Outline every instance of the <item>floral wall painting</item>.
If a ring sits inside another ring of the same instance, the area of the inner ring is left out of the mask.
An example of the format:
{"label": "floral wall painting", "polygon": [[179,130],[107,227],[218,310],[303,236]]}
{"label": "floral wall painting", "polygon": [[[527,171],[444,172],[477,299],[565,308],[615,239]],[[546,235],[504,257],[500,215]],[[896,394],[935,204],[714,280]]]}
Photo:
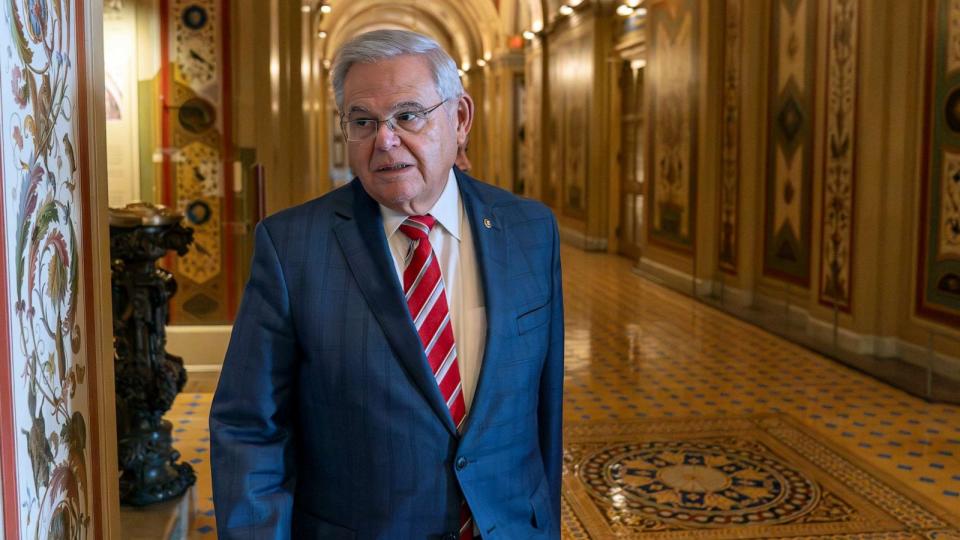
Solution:
{"label": "floral wall painting", "polygon": [[805,286],[809,284],[810,272],[813,141],[814,70],[815,66],[816,0],[775,0],[772,4],[770,43],[771,51],[767,165],[763,270],[766,275]]}
{"label": "floral wall painting", "polygon": [[827,104],[826,125],[827,139],[824,171],[823,206],[819,296],[821,304],[847,311],[851,310],[852,300],[851,282],[852,276],[856,133],[855,127],[858,81],[857,63],[859,34],[858,19],[858,0],[832,0],[829,4],[829,18],[827,50]]}
{"label": "floral wall painting", "polygon": [[924,168],[921,179],[919,255],[917,277],[917,311],[921,316],[948,324],[960,325],[960,151],[960,74],[960,0],[936,0],[930,2],[930,27],[936,30],[929,36],[926,123],[924,135]]}
{"label": "floral wall painting", "polygon": [[86,302],[81,285],[83,210],[76,147],[80,127],[78,107],[78,23],[81,19],[72,0],[4,0],[1,11],[6,31],[0,34],[0,72],[5,79],[0,98],[0,120],[5,136],[2,141],[3,232],[2,247],[7,265],[2,269],[8,302],[3,306],[10,336],[8,362],[13,405],[12,431],[16,439],[14,470],[4,470],[4,482],[14,475],[20,538],[93,538],[91,475],[88,392],[85,319],[81,316]]}
{"label": "floral wall painting", "polygon": [[741,0],[726,0],[725,7],[724,62],[723,87],[723,124],[721,148],[721,179],[719,189],[718,263],[721,269],[730,274],[737,274],[738,227],[739,223],[740,139],[741,91],[742,15]]}
{"label": "floral wall painting", "polygon": [[651,169],[648,202],[649,237],[652,242],[686,252],[691,251],[694,231],[696,191],[696,142],[698,129],[696,107],[698,100],[698,40],[699,18],[696,0],[668,0],[650,6],[648,26],[650,34],[648,65],[650,91],[649,116],[651,156],[649,163]]}

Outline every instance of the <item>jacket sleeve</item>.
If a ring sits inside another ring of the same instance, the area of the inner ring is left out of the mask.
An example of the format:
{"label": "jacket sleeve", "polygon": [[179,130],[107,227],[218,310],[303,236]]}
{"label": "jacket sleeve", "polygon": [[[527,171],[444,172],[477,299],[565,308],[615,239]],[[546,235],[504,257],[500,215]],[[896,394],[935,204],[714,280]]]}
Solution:
{"label": "jacket sleeve", "polygon": [[219,539],[285,539],[290,537],[295,472],[293,466],[292,416],[297,349],[290,311],[289,293],[274,243],[265,225],[261,222],[255,230],[255,249],[250,276],[235,323],[210,414],[211,462],[215,510]]}
{"label": "jacket sleeve", "polygon": [[549,496],[553,516],[551,537],[560,538],[560,506],[562,451],[562,419],[564,364],[564,320],[558,231],[555,220],[553,226],[553,253],[550,274],[552,292],[551,297],[550,342],[548,348],[543,371],[541,375],[538,412],[539,442],[549,488]]}

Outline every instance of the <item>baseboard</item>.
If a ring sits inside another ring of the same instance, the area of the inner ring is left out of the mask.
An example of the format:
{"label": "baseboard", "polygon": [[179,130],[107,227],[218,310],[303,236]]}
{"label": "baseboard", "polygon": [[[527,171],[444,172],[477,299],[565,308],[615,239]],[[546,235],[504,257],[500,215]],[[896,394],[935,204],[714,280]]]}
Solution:
{"label": "baseboard", "polygon": [[189,373],[205,374],[210,373],[219,373],[222,368],[222,364],[185,364],[185,367]]}
{"label": "baseboard", "polygon": [[839,326],[835,333],[833,321],[817,318],[801,306],[785,302],[781,299],[728,286],[722,280],[692,279],[691,275],[661,263],[642,257],[634,271],[639,275],[683,294],[694,297],[732,315],[845,363],[849,363],[847,355],[857,355],[864,358],[872,358],[886,362],[895,361],[913,366],[949,380],[954,384],[960,384],[960,358],[937,352],[894,336],[881,336],[862,334]]}
{"label": "baseboard", "polygon": [[170,326],[166,327],[167,339],[166,350],[172,354],[182,357],[186,366],[199,365],[222,364],[227,348],[232,330],[232,325],[207,325],[205,326]]}
{"label": "baseboard", "polygon": [[142,507],[121,506],[120,511],[120,529],[122,536],[125,540],[154,540],[158,538],[165,540],[188,540],[190,536],[190,531],[197,505],[197,486],[192,486],[183,494],[169,501]]}
{"label": "baseboard", "polygon": [[[818,341],[833,344],[835,339],[837,348],[852,353],[886,359],[896,358],[922,368],[930,368],[933,372],[948,378],[960,381],[960,358],[937,352],[895,336],[882,336],[860,333],[838,326],[835,333],[833,321],[824,320],[811,315],[807,310],[792,304],[789,308],[789,323],[804,327],[807,335]],[[764,309],[776,309],[783,304],[782,300],[777,300],[761,295],[757,295],[758,304]]]}
{"label": "baseboard", "polygon": [[714,294],[713,289],[714,285],[711,280],[699,279],[693,280],[691,275],[664,264],[642,256],[634,269],[635,273],[653,281],[661,283],[666,286],[689,295],[696,291],[696,296],[709,296]]}
{"label": "baseboard", "polygon": [[596,237],[587,235],[578,230],[561,225],[559,228],[560,237],[561,241],[587,251],[606,251],[608,246],[607,238]]}
{"label": "baseboard", "polygon": [[728,305],[728,304],[742,308],[746,308],[752,306],[755,300],[755,295],[753,291],[738,288],[726,283],[726,276],[722,274],[718,274],[718,279],[707,282],[710,283],[711,296],[722,305]]}

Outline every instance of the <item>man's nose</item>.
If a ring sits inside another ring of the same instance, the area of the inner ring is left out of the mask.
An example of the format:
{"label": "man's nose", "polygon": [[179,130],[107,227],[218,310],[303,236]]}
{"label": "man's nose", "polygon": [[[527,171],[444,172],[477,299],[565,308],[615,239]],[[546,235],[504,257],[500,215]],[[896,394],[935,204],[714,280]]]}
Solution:
{"label": "man's nose", "polygon": [[379,123],[376,138],[376,145],[379,150],[387,150],[400,145],[400,139],[395,130],[391,120],[387,120]]}

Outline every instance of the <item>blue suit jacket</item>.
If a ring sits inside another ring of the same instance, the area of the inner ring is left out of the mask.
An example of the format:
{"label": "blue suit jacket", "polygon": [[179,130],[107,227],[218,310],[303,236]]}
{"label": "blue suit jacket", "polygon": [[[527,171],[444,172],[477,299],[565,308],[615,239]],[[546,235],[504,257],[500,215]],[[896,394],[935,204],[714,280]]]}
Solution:
{"label": "blue suit jacket", "polygon": [[485,539],[559,538],[562,441],[563,323],[558,237],[555,219],[547,207],[474,180],[457,170],[462,201],[472,229],[485,298],[488,330],[478,387],[462,435],[458,434],[429,368],[402,293],[383,232],[379,208],[357,180],[325,196],[267,218],[256,228],[256,247],[251,271],[211,411],[211,463],[219,538],[416,539],[443,538],[459,528],[461,490]]}

